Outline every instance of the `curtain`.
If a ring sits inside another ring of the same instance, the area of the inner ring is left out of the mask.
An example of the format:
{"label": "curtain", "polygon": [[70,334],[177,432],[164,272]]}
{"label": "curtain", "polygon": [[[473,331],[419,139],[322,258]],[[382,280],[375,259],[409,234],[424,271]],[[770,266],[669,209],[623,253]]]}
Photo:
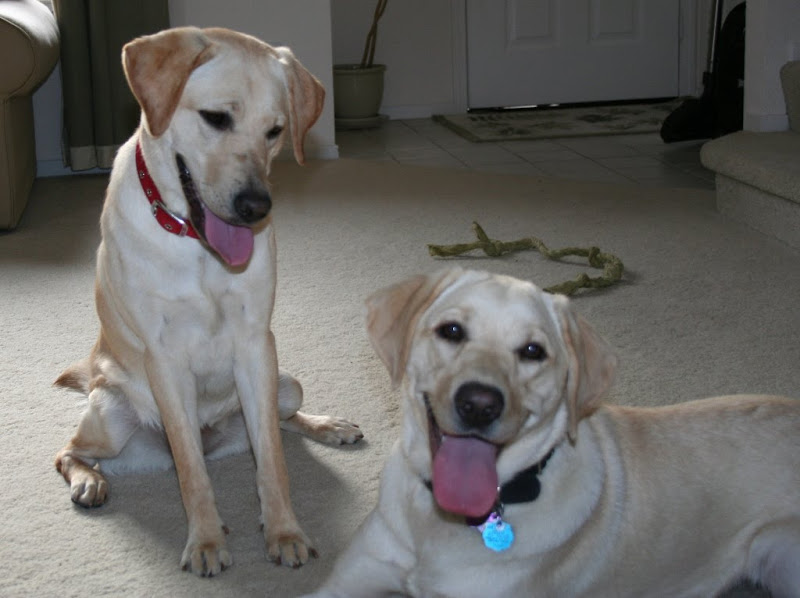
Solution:
{"label": "curtain", "polygon": [[125,80],[121,60],[122,46],[135,37],[156,32],[169,27],[168,0],[54,0],[54,6],[61,37],[61,67],[64,127],[62,141],[65,164],[74,170],[111,167],[116,151],[133,132],[139,123],[139,107]]}

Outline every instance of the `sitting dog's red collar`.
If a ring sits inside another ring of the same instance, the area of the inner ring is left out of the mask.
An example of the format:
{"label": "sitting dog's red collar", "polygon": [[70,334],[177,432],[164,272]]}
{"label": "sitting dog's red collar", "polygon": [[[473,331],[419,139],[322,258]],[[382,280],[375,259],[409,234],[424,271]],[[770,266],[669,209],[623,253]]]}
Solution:
{"label": "sitting dog's red collar", "polygon": [[167,209],[154,182],[149,173],[141,149],[140,144],[137,140],[136,149],[136,162],[137,174],[144,192],[151,206],[153,215],[161,227],[170,232],[179,236],[186,236],[197,239],[201,238],[189,219],[177,216]]}

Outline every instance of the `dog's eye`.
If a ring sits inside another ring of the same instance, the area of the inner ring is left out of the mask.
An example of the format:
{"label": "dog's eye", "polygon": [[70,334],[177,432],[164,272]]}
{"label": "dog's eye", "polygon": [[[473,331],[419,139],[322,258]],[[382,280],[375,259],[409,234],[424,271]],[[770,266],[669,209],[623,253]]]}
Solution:
{"label": "dog's eye", "polygon": [[212,111],[200,110],[199,113],[206,123],[215,129],[220,131],[229,130],[233,127],[233,121],[231,116],[229,113],[220,111]]}
{"label": "dog's eye", "polygon": [[282,132],[284,127],[277,125],[273,127],[267,132],[267,137],[269,140],[273,140],[277,138]]}
{"label": "dog's eye", "polygon": [[450,342],[459,343],[466,339],[466,333],[463,327],[459,323],[453,322],[448,322],[439,326],[436,330],[436,334],[441,338]]}
{"label": "dog's eye", "polygon": [[533,361],[542,361],[547,357],[547,353],[541,345],[537,343],[530,343],[518,349],[517,353],[522,360]]}

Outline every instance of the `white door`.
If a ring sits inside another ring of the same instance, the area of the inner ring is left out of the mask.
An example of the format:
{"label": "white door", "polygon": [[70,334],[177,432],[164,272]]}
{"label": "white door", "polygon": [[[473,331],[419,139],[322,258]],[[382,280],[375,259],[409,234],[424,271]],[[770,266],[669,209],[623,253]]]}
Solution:
{"label": "white door", "polygon": [[670,97],[679,95],[680,2],[676,0],[467,0],[468,104],[470,108],[499,107]]}

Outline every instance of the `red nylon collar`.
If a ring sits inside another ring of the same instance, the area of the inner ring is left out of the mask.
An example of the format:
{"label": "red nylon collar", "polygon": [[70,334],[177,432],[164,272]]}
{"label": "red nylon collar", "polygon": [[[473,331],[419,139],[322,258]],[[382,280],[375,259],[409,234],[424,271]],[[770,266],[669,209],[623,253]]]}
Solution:
{"label": "red nylon collar", "polygon": [[186,236],[197,239],[201,238],[189,219],[178,216],[169,211],[163,202],[160,194],[146,166],[139,142],[137,140],[136,149],[136,163],[137,173],[143,190],[151,206],[153,215],[160,226],[169,232],[182,237]]}

